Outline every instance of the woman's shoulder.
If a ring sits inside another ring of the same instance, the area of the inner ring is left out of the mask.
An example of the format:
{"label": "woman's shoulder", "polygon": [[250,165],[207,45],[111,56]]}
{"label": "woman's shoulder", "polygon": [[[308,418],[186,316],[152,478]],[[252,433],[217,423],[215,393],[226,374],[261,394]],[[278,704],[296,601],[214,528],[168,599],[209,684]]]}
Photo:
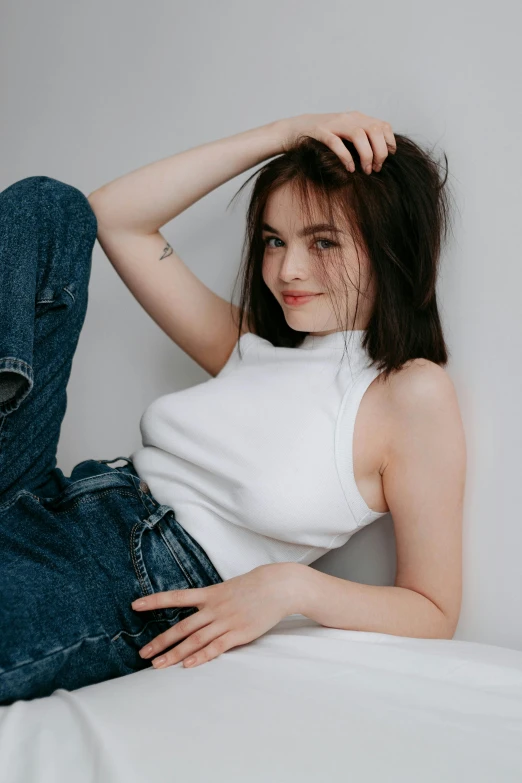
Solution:
{"label": "woman's shoulder", "polygon": [[451,377],[445,368],[429,360],[420,358],[411,360],[398,372],[391,375],[388,383],[382,385],[380,389],[380,403],[386,410],[386,416],[389,426],[388,432],[389,436],[388,446],[400,439],[414,437],[421,432],[425,433],[436,425],[456,434],[463,429],[463,425],[457,392]]}
{"label": "woman's shoulder", "polygon": [[404,406],[409,406],[416,403],[429,402],[437,399],[442,400],[446,397],[454,397],[456,392],[452,379],[446,369],[440,365],[425,358],[417,358],[411,360],[404,365],[400,371],[391,375],[386,385],[389,402],[400,410]]}

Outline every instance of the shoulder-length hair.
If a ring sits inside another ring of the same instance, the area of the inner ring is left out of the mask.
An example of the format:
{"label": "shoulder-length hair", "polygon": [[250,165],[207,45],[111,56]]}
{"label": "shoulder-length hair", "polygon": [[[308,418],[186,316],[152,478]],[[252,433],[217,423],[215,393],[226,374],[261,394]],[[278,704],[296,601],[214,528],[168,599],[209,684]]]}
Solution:
{"label": "shoulder-length hair", "polygon": [[[387,156],[380,171],[367,174],[362,170],[357,149],[351,141],[342,140],[355,162],[355,172],[351,174],[337,155],[326,145],[313,137],[302,135],[281,155],[271,160],[249,177],[233,197],[232,202],[251,180],[256,177],[248,208],[241,262],[234,286],[241,280],[241,296],[239,306],[238,341],[242,333],[245,319],[249,330],[269,341],[275,346],[298,347],[309,333],[292,329],[287,323],[281,306],[263,280],[262,270],[265,247],[262,235],[264,212],[269,196],[282,186],[291,183],[304,213],[308,218],[317,204],[328,222],[348,225],[356,248],[360,271],[359,247],[363,248],[369,261],[369,276],[374,286],[375,298],[362,343],[370,358],[386,378],[413,358],[425,358],[440,365],[447,365],[449,353],[444,338],[437,304],[436,287],[441,249],[450,225],[449,197],[447,188],[448,162],[445,154],[445,177],[441,176],[437,162],[408,137],[395,133],[396,152]],[[338,321],[344,331],[353,330],[361,291],[357,280],[348,280],[357,293],[357,302],[352,323],[348,325],[348,313]],[[340,256],[335,284],[344,280],[345,264]],[[330,294],[330,280],[323,280]]]}

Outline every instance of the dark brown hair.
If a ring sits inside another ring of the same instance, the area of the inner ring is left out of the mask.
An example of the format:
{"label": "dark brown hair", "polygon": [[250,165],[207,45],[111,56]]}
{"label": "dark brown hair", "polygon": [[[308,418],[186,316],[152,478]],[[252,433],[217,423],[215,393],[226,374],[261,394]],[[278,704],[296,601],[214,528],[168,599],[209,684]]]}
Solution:
{"label": "dark brown hair", "polygon": [[[281,155],[271,160],[249,177],[232,199],[236,198],[251,180],[256,177],[247,213],[247,224],[240,267],[233,290],[241,276],[240,320],[238,326],[238,340],[241,335],[245,318],[249,330],[277,346],[299,347],[308,333],[292,329],[286,321],[282,307],[263,280],[262,269],[265,245],[262,235],[263,217],[268,198],[279,187],[291,182],[305,215],[311,215],[313,201],[332,223],[341,221],[349,225],[355,247],[363,247],[370,262],[369,272],[375,293],[373,308],[363,338],[363,345],[371,359],[386,378],[413,358],[425,358],[440,365],[448,364],[448,356],[437,305],[436,287],[442,243],[446,238],[451,220],[447,187],[448,169],[445,152],[445,175],[443,180],[436,161],[408,137],[395,133],[396,153],[387,156],[380,171],[367,174],[362,170],[358,152],[352,141],[342,140],[355,162],[355,173],[349,172],[338,156],[326,145],[313,137],[303,135]],[[337,319],[344,332],[353,329],[357,313],[356,306],[352,324],[347,323],[348,317]],[[361,291],[357,281],[349,280],[357,292],[357,304]],[[346,269],[340,257],[339,271]]]}

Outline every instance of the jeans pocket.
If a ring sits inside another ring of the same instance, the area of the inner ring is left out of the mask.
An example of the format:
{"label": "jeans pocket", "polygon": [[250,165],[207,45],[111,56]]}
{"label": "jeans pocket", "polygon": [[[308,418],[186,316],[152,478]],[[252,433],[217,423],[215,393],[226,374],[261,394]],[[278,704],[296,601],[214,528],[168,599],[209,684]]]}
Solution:
{"label": "jeans pocket", "polygon": [[[152,667],[152,659],[142,658],[138,651],[148,644],[161,634],[198,610],[194,608],[185,608],[177,611],[176,619],[171,621],[165,620],[158,621],[151,619],[142,621],[142,625],[134,630],[128,629],[121,630],[111,640],[112,647],[122,663],[130,672]],[[178,642],[167,644],[162,652],[172,649],[187,637],[181,637]]]}
{"label": "jeans pocket", "polygon": [[[188,569],[183,564],[181,559],[166,542],[161,531],[160,521],[168,514],[173,514],[173,510],[166,506],[158,506],[155,512],[145,520],[135,524],[132,529],[130,539],[131,556],[137,578],[138,578],[143,596],[158,592],[188,589],[196,587]],[[171,621],[175,620],[180,611],[180,607],[170,607],[151,611],[151,615],[158,621],[164,620]]]}
{"label": "jeans pocket", "polygon": [[[174,513],[163,506],[159,506],[155,513],[145,520],[138,521],[133,525],[130,536],[130,552],[135,574],[139,584],[140,594],[144,596],[158,592],[189,589],[195,587],[194,582],[170,547],[166,546],[158,521],[159,514],[163,519],[165,514]],[[198,611],[198,607],[175,606],[140,612],[132,610],[131,619],[112,638],[112,643],[125,665],[135,671],[150,667],[152,661],[139,657],[139,650],[158,636],[182,620]]]}

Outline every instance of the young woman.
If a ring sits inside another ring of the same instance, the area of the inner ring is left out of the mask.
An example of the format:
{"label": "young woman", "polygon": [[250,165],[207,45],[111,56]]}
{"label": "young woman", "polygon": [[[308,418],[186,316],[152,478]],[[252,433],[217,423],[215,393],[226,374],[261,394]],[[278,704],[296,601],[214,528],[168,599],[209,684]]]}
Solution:
{"label": "young woman", "polygon": [[[284,119],[174,155],[119,178],[85,197],[78,189],[43,175],[17,181],[0,194],[0,540],[1,574],[0,704],[47,695],[57,688],[73,689],[151,666],[202,663],[262,635],[288,614],[301,613],[326,626],[410,636],[452,638],[459,617],[461,596],[461,531],[466,459],[464,433],[455,390],[444,367],[448,358],[436,301],[438,262],[449,218],[447,192],[436,163],[409,138],[393,133],[390,124],[354,111]],[[66,477],[56,465],[56,448],[66,404],[66,387],[87,304],[92,250],[96,237],[123,281],[158,325],[212,377],[205,383],[158,398],[145,410],[140,422],[143,446],[128,458],[84,460]],[[191,273],[160,233],[161,227],[214,188],[270,157],[258,172],[248,210],[239,308],[213,293]],[[392,513],[397,545],[397,574],[394,586],[364,585],[320,573],[309,564],[388,511]]]}

